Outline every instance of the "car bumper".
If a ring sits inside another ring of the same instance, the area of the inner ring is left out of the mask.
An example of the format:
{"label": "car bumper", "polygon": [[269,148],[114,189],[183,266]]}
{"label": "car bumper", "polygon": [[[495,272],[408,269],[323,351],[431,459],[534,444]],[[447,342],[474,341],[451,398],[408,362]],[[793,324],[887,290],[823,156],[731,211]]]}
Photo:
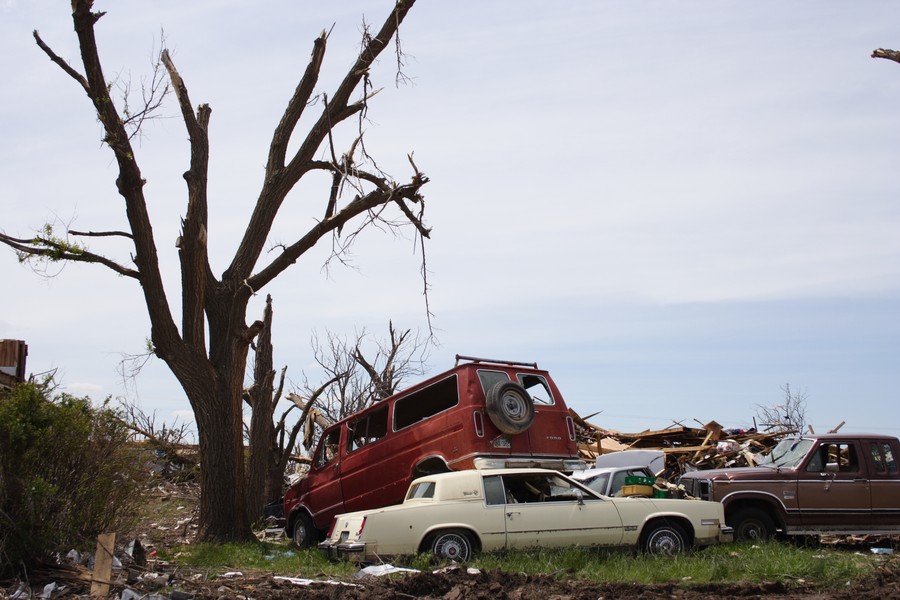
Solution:
{"label": "car bumper", "polygon": [[733,528],[728,526],[720,526],[718,532],[710,532],[710,535],[706,536],[699,536],[695,538],[694,542],[696,546],[707,546],[724,543],[730,543],[734,541],[734,535]]}
{"label": "car bumper", "polygon": [[330,540],[326,540],[318,544],[318,548],[323,551],[330,560],[346,559],[354,561],[362,561],[365,557],[366,544],[361,542],[338,542]]}

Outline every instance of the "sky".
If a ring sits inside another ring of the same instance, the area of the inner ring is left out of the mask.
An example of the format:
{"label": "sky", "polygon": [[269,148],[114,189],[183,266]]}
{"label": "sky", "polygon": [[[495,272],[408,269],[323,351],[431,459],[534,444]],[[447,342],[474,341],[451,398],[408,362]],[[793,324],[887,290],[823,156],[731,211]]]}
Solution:
{"label": "sky", "polygon": [[[426,221],[434,229],[425,251],[435,343],[427,358],[429,376],[451,368],[456,354],[536,362],[550,371],[570,407],[599,427],[631,432],[716,421],[730,428],[751,428],[758,407],[781,403],[785,385],[806,397],[808,422],[820,433],[846,422],[842,430],[900,434],[900,83],[900,64],[869,57],[876,47],[900,49],[900,3],[864,0],[571,2],[520,0],[417,2],[400,29],[408,85],[395,85],[395,56],[385,53],[370,75],[381,92],[370,102],[366,149],[400,182],[409,178],[408,152],[426,175]],[[260,187],[268,144],[320,31],[331,30],[320,89],[328,93],[355,59],[363,21],[379,27],[392,4],[376,0],[331,2],[205,0],[116,3],[99,0],[98,42],[108,78],[139,91],[163,36],[195,104],[210,103],[210,255],[217,275],[230,261]],[[32,31],[77,68],[78,52],[67,5],[47,0],[0,0],[0,133],[0,231],[25,238],[49,220],[80,230],[124,229],[124,210],[114,188],[115,166],[86,95],[34,43]],[[131,383],[120,375],[122,357],[143,353],[150,328],[137,283],[94,265],[53,266],[48,279],[19,264],[13,252],[0,247],[0,338],[26,339],[30,374],[56,369],[62,388],[72,394],[129,399],[166,422],[191,420],[187,399],[163,363],[152,359]],[[357,240],[350,265],[322,269],[330,244],[317,248],[252,299],[247,320],[259,319],[267,292],[273,295],[275,367],[287,366],[291,386],[315,374],[310,338],[314,332],[387,334],[387,323],[425,335],[429,326],[420,270],[422,255],[413,237],[371,229]],[[176,240],[186,203],[187,136],[172,98],[136,144],[171,303],[178,303]],[[315,181],[294,190],[270,237],[270,245],[291,240],[321,214],[328,189]],[[128,247],[95,240],[90,249],[128,263]]]}

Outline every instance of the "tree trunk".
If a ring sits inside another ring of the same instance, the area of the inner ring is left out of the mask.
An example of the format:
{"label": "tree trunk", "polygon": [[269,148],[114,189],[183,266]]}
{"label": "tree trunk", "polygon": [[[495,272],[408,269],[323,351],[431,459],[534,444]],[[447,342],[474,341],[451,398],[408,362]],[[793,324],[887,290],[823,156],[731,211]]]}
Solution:
{"label": "tree trunk", "polygon": [[[270,490],[270,479],[273,461],[277,461],[279,453],[275,441],[275,429],[273,421],[274,410],[277,399],[273,397],[274,389],[273,351],[271,340],[271,330],[273,314],[271,296],[267,296],[261,331],[257,337],[254,372],[254,382],[248,393],[252,410],[250,430],[247,490],[247,513],[251,524],[257,523],[263,518],[265,505],[273,499]],[[275,498],[280,496],[280,483]]]}

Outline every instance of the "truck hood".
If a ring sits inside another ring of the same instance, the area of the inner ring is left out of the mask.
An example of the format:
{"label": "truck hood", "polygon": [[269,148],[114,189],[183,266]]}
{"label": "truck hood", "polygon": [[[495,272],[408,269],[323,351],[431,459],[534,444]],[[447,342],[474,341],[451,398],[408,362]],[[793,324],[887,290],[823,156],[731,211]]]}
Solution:
{"label": "truck hood", "polygon": [[743,480],[752,479],[769,479],[776,473],[781,472],[786,470],[773,467],[760,466],[762,467],[741,467],[717,469],[703,470],[686,473],[681,477],[684,479],[705,479],[726,480],[739,479]]}

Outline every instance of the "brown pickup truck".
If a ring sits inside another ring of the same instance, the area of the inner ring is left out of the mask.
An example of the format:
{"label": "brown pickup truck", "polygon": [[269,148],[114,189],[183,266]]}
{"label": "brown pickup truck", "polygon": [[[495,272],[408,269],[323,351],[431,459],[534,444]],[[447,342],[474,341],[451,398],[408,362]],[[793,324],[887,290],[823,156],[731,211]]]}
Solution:
{"label": "brown pickup truck", "polygon": [[789,535],[852,534],[900,534],[900,472],[898,466],[900,443],[896,437],[871,434],[828,434],[784,438],[757,466],[688,472],[679,479],[688,494],[706,500],[724,503],[726,523],[734,529],[736,539],[766,539],[778,532]]}

